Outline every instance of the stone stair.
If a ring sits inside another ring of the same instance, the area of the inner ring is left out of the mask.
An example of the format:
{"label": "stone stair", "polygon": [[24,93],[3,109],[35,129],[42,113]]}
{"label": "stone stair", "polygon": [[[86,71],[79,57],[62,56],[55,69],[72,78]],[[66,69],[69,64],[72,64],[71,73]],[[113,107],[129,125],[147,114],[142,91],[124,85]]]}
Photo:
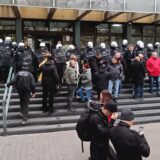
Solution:
{"label": "stone stair", "polygon": [[[41,111],[42,97],[42,88],[40,84],[37,84],[37,89],[36,98],[31,98],[29,115],[29,119],[27,125],[23,126],[21,125],[21,121],[19,109],[19,98],[17,93],[15,89],[12,90],[12,94],[11,98],[7,121],[7,134],[10,135],[17,134],[36,133],[62,131],[75,129],[76,122],[80,116],[86,109],[86,104],[78,102],[75,100],[73,104],[74,113],[67,112],[65,108],[67,104],[66,102],[67,90],[66,86],[63,86],[61,90],[56,95],[54,99],[54,105],[56,112],[49,116],[48,113],[44,113]],[[145,83],[144,92],[144,101],[134,100],[132,97],[132,86],[123,85],[121,93],[118,99],[119,113],[122,108],[126,107],[130,108],[134,111],[135,115],[135,123],[138,124],[160,122],[160,98],[156,95],[148,93],[149,87],[147,83]],[[0,131],[2,133],[3,122],[2,119],[2,107],[0,104]],[[1,104],[4,92],[4,85],[0,85],[0,103]],[[96,92],[93,92],[93,99],[97,98]]]}

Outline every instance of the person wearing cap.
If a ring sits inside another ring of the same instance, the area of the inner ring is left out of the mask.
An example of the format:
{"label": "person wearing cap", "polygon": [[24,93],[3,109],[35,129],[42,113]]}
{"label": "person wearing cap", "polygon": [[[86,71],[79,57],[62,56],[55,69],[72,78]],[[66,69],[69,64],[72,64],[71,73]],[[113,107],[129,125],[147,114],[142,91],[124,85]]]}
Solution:
{"label": "person wearing cap", "polygon": [[79,95],[81,99],[81,102],[83,102],[91,100],[92,85],[92,81],[91,72],[89,64],[83,64],[82,68],[83,70],[82,74],[80,76],[80,85],[81,85],[77,92],[77,95]]}
{"label": "person wearing cap", "polygon": [[150,149],[149,144],[148,144],[143,132],[141,131],[138,132],[129,128],[134,124],[134,114],[131,109],[127,108],[123,108],[121,111],[120,121],[118,124],[118,126],[116,126],[110,129],[109,136],[110,139],[116,151],[118,160],[142,160],[142,156],[144,157],[148,157],[150,154]]}
{"label": "person wearing cap", "polygon": [[15,84],[17,90],[20,98],[20,110],[22,118],[22,125],[23,125],[27,123],[29,107],[30,95],[30,93],[32,93],[32,97],[35,97],[35,81],[33,75],[28,71],[29,69],[29,64],[25,62],[25,63],[22,64],[22,71],[18,72],[15,76],[13,80],[11,80],[7,85],[6,83],[7,87],[8,87]]}
{"label": "person wearing cap", "polygon": [[[89,121],[89,125],[91,130],[92,135],[90,147],[90,159],[93,160],[107,160],[109,157],[109,147],[110,149],[109,142],[109,131],[112,126],[113,128],[113,125],[118,116],[117,111],[117,103],[116,103],[112,101],[107,102],[109,103],[104,104],[97,114],[96,112],[92,114]],[[111,118],[110,122],[108,122],[108,116],[111,116]]]}

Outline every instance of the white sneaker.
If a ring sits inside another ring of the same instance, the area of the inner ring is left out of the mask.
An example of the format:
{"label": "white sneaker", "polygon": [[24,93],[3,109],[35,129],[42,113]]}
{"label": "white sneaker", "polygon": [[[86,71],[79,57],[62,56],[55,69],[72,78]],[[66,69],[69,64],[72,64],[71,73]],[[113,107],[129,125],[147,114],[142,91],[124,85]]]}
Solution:
{"label": "white sneaker", "polygon": [[22,125],[28,124],[27,123],[27,121],[23,120],[22,121]]}

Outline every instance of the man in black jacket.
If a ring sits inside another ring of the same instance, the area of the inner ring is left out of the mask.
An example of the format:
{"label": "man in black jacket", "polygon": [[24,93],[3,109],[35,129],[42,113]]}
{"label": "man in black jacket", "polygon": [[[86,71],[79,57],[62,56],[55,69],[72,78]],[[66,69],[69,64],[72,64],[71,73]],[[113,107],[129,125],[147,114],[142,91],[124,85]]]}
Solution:
{"label": "man in black jacket", "polygon": [[150,153],[150,149],[146,139],[145,139],[144,135],[142,131],[138,132],[130,129],[130,127],[133,125],[134,115],[130,108],[123,108],[121,112],[121,120],[118,125],[119,126],[113,127],[110,131],[110,138],[117,153],[117,156],[118,160],[142,160],[142,156],[147,157],[148,157]]}
{"label": "man in black jacket", "polygon": [[22,67],[22,71],[18,72],[15,76],[13,80],[7,84],[8,87],[15,84],[20,98],[20,107],[22,119],[22,123],[23,125],[27,123],[28,115],[29,106],[28,108],[30,97],[30,92],[32,92],[32,97],[35,97],[35,83],[33,75],[29,72],[28,73],[29,68],[29,64],[27,63],[23,63]]}
{"label": "man in black jacket", "polygon": [[[48,112],[53,113],[53,101],[54,95],[56,92],[56,87],[59,83],[59,78],[56,67],[54,64],[54,62],[51,57],[48,57],[48,59],[46,63],[40,68],[40,71],[42,71],[42,79],[43,95],[43,101],[42,108],[43,112],[45,112],[50,111]],[[47,104],[47,100],[49,97],[49,105]]]}
{"label": "man in black jacket", "polygon": [[[109,103],[105,104],[99,112],[99,114],[95,113],[92,114],[90,118],[89,124],[91,129],[92,136],[90,148],[91,160],[109,160],[109,139],[109,129],[114,126],[113,125],[115,121],[117,118],[118,114],[114,112],[117,112],[117,103],[110,101]],[[110,122],[108,121],[108,117],[112,117],[111,118]]]}

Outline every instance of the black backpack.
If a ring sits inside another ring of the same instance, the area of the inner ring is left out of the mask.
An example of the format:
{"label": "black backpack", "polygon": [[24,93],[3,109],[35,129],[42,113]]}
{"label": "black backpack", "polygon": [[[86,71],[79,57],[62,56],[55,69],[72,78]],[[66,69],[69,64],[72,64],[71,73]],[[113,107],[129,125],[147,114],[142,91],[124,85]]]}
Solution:
{"label": "black backpack", "polygon": [[93,113],[97,113],[100,117],[100,113],[99,111],[101,107],[101,104],[99,104],[95,102],[92,101],[88,103],[87,107],[88,107],[87,111],[84,112],[80,117],[78,121],[76,126],[76,130],[78,135],[82,142],[83,141],[91,141],[92,136],[92,132],[90,128],[89,122],[90,118],[91,117]]}

